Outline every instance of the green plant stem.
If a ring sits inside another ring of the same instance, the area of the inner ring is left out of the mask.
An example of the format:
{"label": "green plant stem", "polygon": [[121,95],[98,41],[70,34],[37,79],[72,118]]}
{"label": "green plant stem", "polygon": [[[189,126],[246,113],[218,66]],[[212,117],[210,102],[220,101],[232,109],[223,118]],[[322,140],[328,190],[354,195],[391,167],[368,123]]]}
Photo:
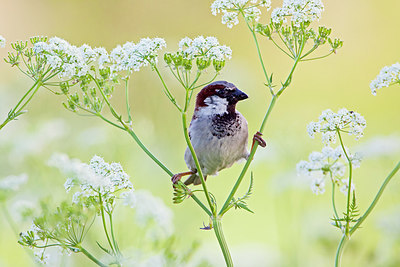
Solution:
{"label": "green plant stem", "polygon": [[352,174],[352,163],[350,158],[344,146],[342,138],[339,130],[338,129],[336,130],[339,138],[340,143],[345,155],[348,162],[349,168],[348,188],[347,196],[346,213],[346,219],[347,217],[345,233],[349,238],[350,222],[350,210],[351,194]]}
{"label": "green plant stem", "polygon": [[[339,218],[336,207],[335,198],[335,189],[336,185],[333,179],[332,174],[331,172],[330,175],[330,176],[332,184],[332,195],[331,200],[334,213],[335,217],[335,219],[339,219]],[[340,221],[336,220],[335,222],[337,225],[338,223],[341,229],[342,225]]]}
{"label": "green plant stem", "polygon": [[218,241],[224,257],[226,264],[227,267],[233,267],[233,262],[223,233],[222,226],[221,217],[219,216],[215,217],[212,217],[213,226],[214,232]]}
{"label": "green plant stem", "polygon": [[87,251],[87,250],[80,246],[76,247],[86,256],[92,261],[98,265],[99,266],[103,267],[107,267],[107,265],[102,263],[103,262],[101,262],[95,257]]}
{"label": "green plant stem", "polygon": [[400,162],[398,162],[396,166],[394,168],[385,179],[380,188],[374,199],[368,208],[365,212],[360,218],[354,226],[350,229],[348,237],[345,233],[342,237],[338,246],[335,259],[335,267],[339,267],[340,265],[341,259],[342,253],[343,255],[344,246],[350,237],[361,225],[369,215],[377,204],[385,189],[388,184],[397,172],[399,171],[400,167]]}
{"label": "green plant stem", "polygon": [[110,230],[111,234],[111,235],[114,247],[119,258],[121,255],[121,251],[120,253],[119,247],[116,240],[114,233],[114,227],[113,223],[112,214],[110,213],[108,213],[109,217],[110,226],[111,232]]}
{"label": "green plant stem", "polygon": [[205,183],[204,175],[203,175],[199,161],[192,144],[190,140],[190,139],[187,127],[187,116],[185,112],[182,112],[182,125],[186,142],[193,158],[197,169],[197,172],[201,180],[201,182],[205,195],[206,199],[208,203],[212,214],[216,216],[216,212],[215,207],[212,203],[207,187]]}
{"label": "green plant stem", "polygon": [[349,238],[346,234],[343,234],[338,246],[336,253],[335,260],[335,267],[340,267],[341,263],[341,258],[343,253],[344,247],[347,242]]}
{"label": "green plant stem", "polygon": [[[11,110],[9,114],[13,114],[14,115],[19,114],[22,110],[30,101],[36,93],[42,84],[40,80],[38,78],[34,84],[24,95],[19,101],[15,107]],[[15,119],[15,117],[10,118],[9,115],[4,122],[0,125],[0,130],[7,124],[11,121]],[[25,98],[32,92],[31,96],[26,100],[24,104],[21,103],[25,100]],[[20,108],[19,106],[22,104],[22,105]]]}
{"label": "green plant stem", "polygon": [[131,112],[129,102],[129,96],[128,91],[129,93],[129,85],[128,87],[129,82],[129,78],[126,78],[125,83],[125,90],[126,106],[128,118],[128,122],[131,123],[132,121]]}
{"label": "green plant stem", "polygon": [[2,211],[4,216],[6,220],[9,224],[12,230],[17,237],[19,234],[18,230],[14,221],[10,215],[4,203],[2,204],[1,205]]}
{"label": "green plant stem", "polygon": [[360,226],[363,222],[369,215],[372,211],[378,202],[384,191],[386,187],[394,175],[399,171],[400,167],[400,162],[398,162],[396,166],[394,168],[386,178],[380,188],[374,199],[366,211],[360,218],[356,224],[354,225],[350,231],[350,235],[354,233]]}
{"label": "green plant stem", "polygon": [[116,255],[116,253],[110,238],[108,232],[106,225],[106,223],[104,213],[104,207],[101,195],[101,193],[99,193],[99,200],[101,207],[100,207],[102,222],[103,228],[106,235],[107,240],[111,249],[112,250],[114,255]]}

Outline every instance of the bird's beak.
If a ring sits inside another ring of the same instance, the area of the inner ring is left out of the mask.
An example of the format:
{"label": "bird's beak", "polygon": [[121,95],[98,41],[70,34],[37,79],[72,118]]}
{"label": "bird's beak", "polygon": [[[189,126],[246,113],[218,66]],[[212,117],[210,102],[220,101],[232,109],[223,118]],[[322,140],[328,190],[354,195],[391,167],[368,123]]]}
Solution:
{"label": "bird's beak", "polygon": [[234,93],[233,91],[232,97],[237,101],[243,100],[248,98],[247,94],[246,94],[238,89],[236,89]]}

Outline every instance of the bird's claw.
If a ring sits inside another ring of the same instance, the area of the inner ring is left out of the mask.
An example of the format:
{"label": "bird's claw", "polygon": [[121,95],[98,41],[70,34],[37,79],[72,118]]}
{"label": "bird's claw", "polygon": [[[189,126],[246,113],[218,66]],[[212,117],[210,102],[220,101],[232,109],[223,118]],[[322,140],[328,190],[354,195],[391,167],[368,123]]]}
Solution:
{"label": "bird's claw", "polygon": [[262,133],[258,131],[256,132],[258,133],[254,134],[253,139],[253,147],[256,141],[257,141],[260,146],[262,147],[266,147],[266,142],[267,141],[263,140],[262,135]]}
{"label": "bird's claw", "polygon": [[172,183],[175,184],[179,181],[181,180],[182,176],[179,172],[178,174],[173,175],[171,179]]}

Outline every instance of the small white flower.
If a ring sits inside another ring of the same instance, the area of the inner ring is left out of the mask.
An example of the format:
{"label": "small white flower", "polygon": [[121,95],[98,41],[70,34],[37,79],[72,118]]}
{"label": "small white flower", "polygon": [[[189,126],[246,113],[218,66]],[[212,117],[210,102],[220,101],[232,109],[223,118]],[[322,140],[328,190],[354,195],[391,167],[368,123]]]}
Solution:
{"label": "small white flower", "polygon": [[6,43],[6,39],[1,35],[0,36],[0,47],[3,48],[5,47]]}
{"label": "small white flower", "polygon": [[366,126],[366,121],[363,116],[353,111],[349,111],[345,108],[338,110],[338,113],[335,113],[329,109],[322,112],[319,118],[319,122],[311,122],[307,127],[308,134],[313,138],[315,133],[322,133],[322,139],[325,144],[336,143],[336,132],[339,131],[347,133],[350,135],[355,135],[357,140],[358,139],[363,136],[363,131]]}
{"label": "small white flower", "polygon": [[182,53],[184,57],[190,60],[197,57],[220,60],[224,60],[225,58],[230,59],[232,54],[232,50],[228,46],[220,45],[217,38],[209,36],[205,38],[203,36],[199,36],[192,40],[188,37],[183,38],[179,43],[179,49]]}
{"label": "small white flower", "polygon": [[120,194],[120,197],[123,201],[123,205],[130,206],[128,207],[133,208],[135,207],[137,202],[134,191],[133,190],[129,190],[129,191],[124,192]]}
{"label": "small white flower", "polygon": [[211,6],[211,10],[213,15],[217,15],[218,13],[222,13],[222,23],[227,25],[228,28],[231,28],[239,23],[238,17],[240,12],[242,11],[245,19],[249,21],[255,22],[259,20],[261,13],[260,9],[257,7],[265,7],[268,11],[271,6],[271,0],[260,0],[262,1],[254,0],[215,0]]}
{"label": "small white flower", "polygon": [[378,76],[371,82],[370,87],[373,95],[376,95],[376,90],[380,89],[384,87],[388,87],[393,84],[395,83],[399,83],[400,81],[400,63],[396,63],[390,66],[386,66],[382,68]]}
{"label": "small white flower", "polygon": [[[347,195],[348,194],[349,184],[347,179],[342,179],[341,181],[342,183],[342,187],[341,185],[340,190],[343,194]],[[351,185],[351,194],[355,189],[355,187],[353,183]]]}
{"label": "small white flower", "polygon": [[318,178],[314,179],[311,185],[311,189],[313,193],[317,195],[322,194],[325,192],[325,182],[323,178]]}
{"label": "small white flower", "polygon": [[282,7],[276,8],[272,11],[271,18],[274,23],[286,23],[288,18],[290,18],[290,20],[295,26],[299,27],[301,23],[308,22],[306,23],[312,22],[319,19],[324,9],[324,6],[321,0],[284,0]]}

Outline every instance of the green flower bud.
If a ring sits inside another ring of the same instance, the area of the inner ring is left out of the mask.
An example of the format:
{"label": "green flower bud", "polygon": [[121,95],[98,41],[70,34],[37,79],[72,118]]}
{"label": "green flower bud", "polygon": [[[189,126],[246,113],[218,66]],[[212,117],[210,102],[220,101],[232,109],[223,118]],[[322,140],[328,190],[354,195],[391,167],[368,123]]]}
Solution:
{"label": "green flower bud", "polygon": [[203,57],[198,57],[196,60],[196,64],[198,69],[201,70],[203,70],[207,68],[211,65],[211,59]]}
{"label": "green flower bud", "polygon": [[79,103],[79,97],[78,93],[74,93],[76,94],[71,95],[71,101],[72,101],[77,104]]}
{"label": "green flower bud", "polygon": [[69,92],[69,87],[68,83],[64,82],[63,82],[61,83],[60,84],[60,88],[63,93],[66,94]]}
{"label": "green flower bud", "polygon": [[186,58],[182,60],[182,66],[183,66],[185,70],[191,70],[192,68],[192,60]]}
{"label": "green flower bud", "polygon": [[90,94],[92,97],[96,97],[96,89],[95,88],[91,88],[90,90]]}
{"label": "green flower bud", "polygon": [[171,55],[172,57],[172,59],[176,68],[182,65],[183,63],[183,59],[182,54],[181,56],[178,52],[176,55]]}
{"label": "green flower bud", "polygon": [[108,68],[102,68],[104,69],[99,69],[99,73],[102,78],[104,79],[108,79],[110,74],[110,69]]}
{"label": "green flower bud", "polygon": [[172,62],[173,61],[171,53],[165,53],[164,56],[164,60],[167,65],[170,65]]}
{"label": "green flower bud", "polygon": [[214,58],[213,62],[214,70],[215,68],[216,72],[220,72],[223,68],[225,65],[225,60],[215,60]]}

